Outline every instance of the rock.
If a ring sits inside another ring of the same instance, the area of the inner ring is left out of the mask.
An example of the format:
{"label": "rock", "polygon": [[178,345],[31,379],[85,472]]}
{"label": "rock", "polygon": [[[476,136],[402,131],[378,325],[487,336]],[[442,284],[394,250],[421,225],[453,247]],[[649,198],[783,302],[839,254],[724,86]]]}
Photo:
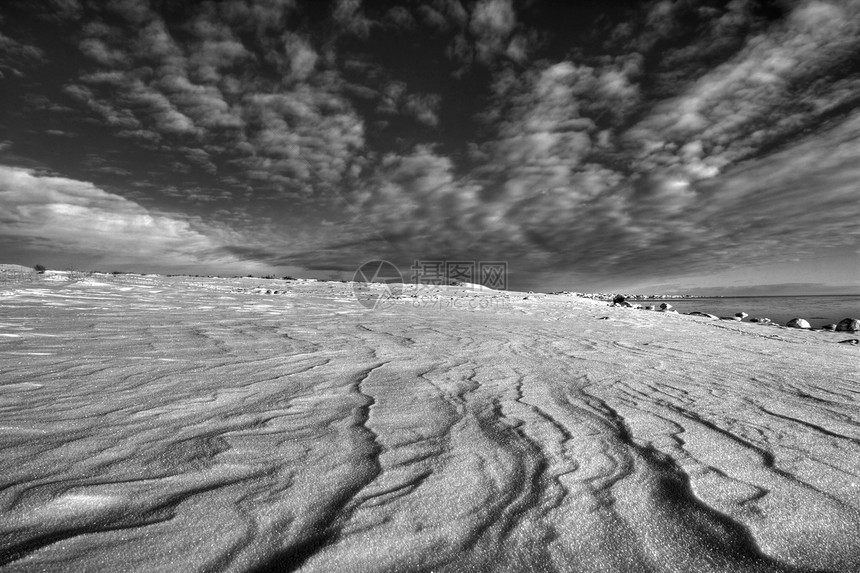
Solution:
{"label": "rock", "polygon": [[626,299],[623,295],[616,295],[613,299],[613,305],[622,305],[624,304]]}
{"label": "rock", "polygon": [[719,319],[719,317],[715,315],[703,312],[698,311],[694,311],[689,313],[691,315],[696,316],[700,316],[708,318],[715,320]]}
{"label": "rock", "polygon": [[860,340],[856,339],[849,339],[845,340],[839,341],[839,343],[856,345],[860,344]]}
{"label": "rock", "polygon": [[822,330],[831,331],[836,331],[837,329],[837,325],[832,323],[833,324],[828,324],[821,327]]}
{"label": "rock", "polygon": [[836,326],[836,331],[846,331],[853,332],[860,331],[860,320],[853,318],[845,318],[839,322]]}
{"label": "rock", "polygon": [[666,311],[664,310],[668,310],[672,309],[672,305],[671,305],[667,303],[663,303],[660,305],[660,309]]}
{"label": "rock", "polygon": [[811,329],[811,325],[805,319],[799,318],[792,318],[785,326],[792,328],[807,329]]}
{"label": "rock", "polygon": [[771,319],[762,317],[754,317],[749,320],[749,322],[765,324],[769,324],[772,322]]}
{"label": "rock", "polygon": [[748,316],[750,316],[746,313],[744,312],[739,312],[734,314],[734,316],[739,318],[742,320]]}
{"label": "rock", "polygon": [[649,305],[644,307],[645,310],[655,310],[655,306],[651,305]]}

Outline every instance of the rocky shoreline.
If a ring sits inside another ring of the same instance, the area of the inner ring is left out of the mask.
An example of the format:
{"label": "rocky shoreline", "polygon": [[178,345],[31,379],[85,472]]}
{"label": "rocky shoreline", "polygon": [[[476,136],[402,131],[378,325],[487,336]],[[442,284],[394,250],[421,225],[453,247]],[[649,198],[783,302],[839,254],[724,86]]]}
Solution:
{"label": "rocky shoreline", "polygon": [[[748,313],[741,311],[731,316],[719,316],[699,311],[684,313],[693,316],[699,316],[715,320],[742,322],[748,318],[747,322],[768,326],[784,327],[814,331],[847,332],[860,332],[860,319],[849,317],[843,319],[836,323],[830,323],[818,328],[813,328],[805,318],[797,317],[791,319],[783,325],[766,317],[751,317]],[[668,303],[663,303],[659,305],[643,305],[636,303],[631,303],[624,295],[617,295],[612,299],[611,306],[629,308],[649,311],[679,313]]]}
{"label": "rocky shoreline", "polygon": [[[753,323],[764,326],[781,327],[815,331],[860,333],[860,319],[853,317],[847,317],[835,322],[831,322],[816,328],[805,317],[794,317],[783,324],[766,316],[753,316],[741,310],[730,316],[720,316],[703,311],[679,312],[668,302],[657,304],[644,304],[632,301],[677,300],[690,300],[720,298],[724,297],[701,296],[685,294],[638,294],[586,293],[570,291],[559,291],[545,294],[576,297],[596,301],[608,302],[610,306],[649,311],[691,315],[716,320]],[[17,265],[0,264],[0,278],[5,278],[6,283],[16,282],[27,279],[54,281],[74,281],[98,275],[107,277],[117,274],[94,272],[81,273],[74,271],[49,271],[41,275],[33,269]],[[265,286],[259,286],[250,290],[258,294],[279,294],[284,291]],[[321,282],[314,279],[290,279],[279,282],[297,284]],[[452,285],[469,291],[480,285]],[[498,291],[498,295],[505,297],[516,294],[512,291]],[[407,291],[416,286],[403,284],[403,290]],[[405,293],[398,298],[416,297]],[[350,284],[346,281],[332,281]],[[539,294],[530,291],[529,295]]]}

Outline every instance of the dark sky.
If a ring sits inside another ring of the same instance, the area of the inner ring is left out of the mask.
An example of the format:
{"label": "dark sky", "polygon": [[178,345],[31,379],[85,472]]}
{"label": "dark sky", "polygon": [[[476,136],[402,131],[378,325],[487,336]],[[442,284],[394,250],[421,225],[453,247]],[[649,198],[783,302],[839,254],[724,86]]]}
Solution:
{"label": "dark sky", "polygon": [[406,272],[414,261],[506,261],[512,288],[528,289],[696,291],[740,292],[775,284],[771,292],[860,292],[860,1],[585,1],[437,0],[421,2],[238,0],[187,2],[128,0],[5,0],[0,7],[0,261],[57,268],[234,274],[268,273],[348,279],[367,259],[388,259]]}

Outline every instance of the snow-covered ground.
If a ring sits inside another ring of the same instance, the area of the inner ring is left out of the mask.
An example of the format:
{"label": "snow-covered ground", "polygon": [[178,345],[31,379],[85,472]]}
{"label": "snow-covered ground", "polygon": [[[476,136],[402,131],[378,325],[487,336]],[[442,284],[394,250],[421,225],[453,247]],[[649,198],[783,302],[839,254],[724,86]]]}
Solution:
{"label": "snow-covered ground", "polygon": [[[351,284],[121,275],[96,275],[69,281],[30,280],[0,284],[0,568],[4,571],[387,571],[705,572],[714,571],[860,571],[860,346],[837,343],[857,334],[811,332],[622,308],[563,295],[533,295],[444,287],[424,298],[405,292],[372,310],[355,301]],[[369,285],[359,292],[374,297],[380,285]]]}

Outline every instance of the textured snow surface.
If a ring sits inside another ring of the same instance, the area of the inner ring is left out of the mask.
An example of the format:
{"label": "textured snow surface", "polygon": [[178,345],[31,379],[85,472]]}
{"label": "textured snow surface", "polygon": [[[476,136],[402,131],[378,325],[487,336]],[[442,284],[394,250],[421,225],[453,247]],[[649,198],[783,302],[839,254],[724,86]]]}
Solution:
{"label": "textured snow surface", "polygon": [[838,343],[846,333],[808,332],[621,308],[568,296],[439,289],[435,302],[485,301],[481,304],[420,304],[408,297],[375,311],[356,303],[349,284],[143,276],[100,276],[83,281],[0,284],[0,569],[4,571],[450,571],[632,572],[791,571],[860,571],[860,347]]}

